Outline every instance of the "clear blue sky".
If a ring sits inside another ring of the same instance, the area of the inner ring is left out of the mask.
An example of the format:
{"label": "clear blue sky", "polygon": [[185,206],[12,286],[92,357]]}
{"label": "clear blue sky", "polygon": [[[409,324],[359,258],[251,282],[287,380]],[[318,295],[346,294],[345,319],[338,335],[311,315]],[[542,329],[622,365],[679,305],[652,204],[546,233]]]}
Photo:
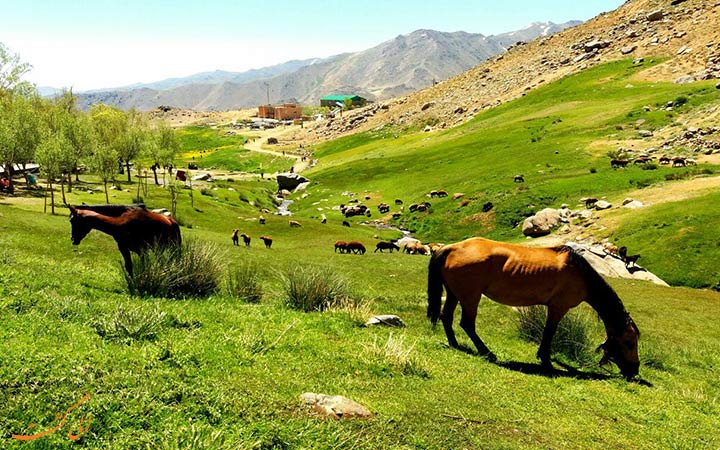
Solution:
{"label": "clear blue sky", "polygon": [[0,40],[35,68],[28,78],[40,85],[73,86],[77,89],[87,89],[158,80],[163,78],[219,69],[240,71],[297,59],[328,56],[339,53],[366,49],[396,36],[422,28],[490,34],[496,34],[522,28],[534,21],[552,21],[558,23],[574,19],[585,20],[618,7],[623,0],[552,0],[548,1],[512,0],[501,1],[473,0],[373,0],[351,1],[329,0],[256,0],[248,1],[194,0],[158,1],[146,0],[106,1],[32,0],[23,2],[0,0]]}

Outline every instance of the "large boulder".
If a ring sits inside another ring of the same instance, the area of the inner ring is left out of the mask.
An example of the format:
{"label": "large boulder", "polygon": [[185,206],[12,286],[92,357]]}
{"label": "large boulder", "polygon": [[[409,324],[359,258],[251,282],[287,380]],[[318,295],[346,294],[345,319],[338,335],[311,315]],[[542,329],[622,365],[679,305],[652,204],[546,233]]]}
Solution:
{"label": "large boulder", "polygon": [[534,215],[525,219],[522,227],[522,231],[525,236],[536,237],[547,235],[560,223],[561,215],[559,210],[551,208],[545,208]]}
{"label": "large boulder", "polygon": [[284,189],[292,192],[294,190],[302,183],[305,183],[309,181],[308,179],[298,174],[294,173],[281,173],[277,175],[278,190],[282,190]]}
{"label": "large boulder", "polygon": [[639,266],[634,266],[628,269],[623,261],[618,256],[606,253],[602,248],[590,247],[573,242],[567,242],[565,245],[572,248],[586,259],[591,266],[599,273],[604,276],[618,278],[623,278],[650,281],[657,285],[668,286],[667,283],[652,273]]}

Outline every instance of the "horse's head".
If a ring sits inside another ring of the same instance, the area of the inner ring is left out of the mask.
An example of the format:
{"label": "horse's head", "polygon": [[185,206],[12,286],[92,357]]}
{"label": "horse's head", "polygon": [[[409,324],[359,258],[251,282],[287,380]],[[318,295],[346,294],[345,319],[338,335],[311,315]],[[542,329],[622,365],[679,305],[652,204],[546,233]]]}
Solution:
{"label": "horse's head", "polygon": [[70,212],[71,234],[71,240],[73,245],[78,245],[85,236],[90,232],[92,228],[87,222],[81,212],[75,208],[69,205]]}
{"label": "horse's head", "polygon": [[640,333],[634,321],[627,314],[624,328],[620,330],[615,330],[599,348],[603,349],[604,353],[600,363],[602,365],[611,361],[615,363],[626,378],[631,379],[639,373],[638,340]]}

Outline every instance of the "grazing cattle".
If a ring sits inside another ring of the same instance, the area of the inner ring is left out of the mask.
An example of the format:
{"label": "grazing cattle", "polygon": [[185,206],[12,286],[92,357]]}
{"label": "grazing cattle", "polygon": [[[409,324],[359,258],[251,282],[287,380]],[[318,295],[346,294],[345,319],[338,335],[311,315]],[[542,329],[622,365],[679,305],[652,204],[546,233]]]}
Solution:
{"label": "grazing cattle", "polygon": [[231,235],[231,237],[232,241],[235,246],[239,246],[239,239],[238,235],[239,231],[238,229],[234,229]]}
{"label": "grazing cattle", "polygon": [[484,212],[489,212],[494,206],[492,202],[487,202],[483,205],[482,210]]}
{"label": "grazing cattle", "polygon": [[259,237],[264,243],[266,248],[269,249],[271,248],[273,241],[271,237],[266,235],[264,235]]}
{"label": "grazing cattle", "polygon": [[350,223],[349,222],[344,220],[342,223],[342,225],[346,227],[350,227]]}
{"label": "grazing cattle", "polygon": [[525,182],[524,177],[523,175],[515,175],[513,179],[514,182],[517,183],[523,183]]}
{"label": "grazing cattle", "polygon": [[366,250],[365,246],[361,243],[357,241],[352,241],[348,242],[346,247],[347,253],[354,252],[352,253],[359,254],[365,254]]}
{"label": "grazing cattle", "polygon": [[666,165],[670,164],[671,160],[670,158],[665,155],[663,155],[658,160],[661,165]]}
{"label": "grazing cattle", "polygon": [[403,201],[400,199],[395,199],[394,202],[397,205],[403,205]]}
{"label": "grazing cattle", "polygon": [[[607,339],[600,347],[605,351],[600,364],[613,361],[628,380],[638,374],[640,365],[637,344],[640,333],[617,294],[587,261],[583,256],[572,247],[533,248],[474,238],[443,247],[430,258],[428,274],[428,302],[427,315],[433,324],[441,319],[450,348],[460,348],[453,329],[453,316],[458,303],[462,309],[461,327],[471,339],[480,354],[492,362],[497,359],[477,334],[475,322],[480,301],[483,294],[498,303],[516,307],[543,305],[547,306],[547,320],[537,355],[544,367],[552,369],[551,346],[558,324],[568,311],[584,301],[597,311],[605,326]],[[446,293],[445,305],[441,305],[443,289]]]}
{"label": "grazing cattle", "polygon": [[625,167],[629,164],[629,160],[613,159],[611,159],[611,167],[615,169],[618,168]]}
{"label": "grazing cattle", "polygon": [[73,245],[79,245],[82,240],[93,228],[110,235],[114,238],[123,257],[127,272],[132,276],[132,266],[131,253],[142,254],[150,247],[154,245],[162,246],[181,245],[180,227],[175,220],[171,217],[149,211],[142,205],[85,205],[76,207],[70,206],[71,240]]}
{"label": "grazing cattle", "polygon": [[390,206],[385,203],[380,203],[377,207],[379,212],[384,214],[390,211]]}
{"label": "grazing cattle", "polygon": [[419,204],[411,204],[408,209],[409,209],[409,212],[413,212],[417,211],[418,205]]}
{"label": "grazing cattle", "polygon": [[300,227],[302,226],[301,223],[298,222],[293,220],[289,220],[289,223],[290,227]]}
{"label": "grazing cattle", "polygon": [[688,165],[697,166],[697,161],[695,159],[687,158],[685,161],[687,166]]}
{"label": "grazing cattle", "polygon": [[634,267],[636,265],[636,261],[642,256],[640,254],[632,255],[627,255],[627,246],[623,246],[619,248],[618,253],[620,257],[620,258],[625,264],[627,268],[631,263]]}
{"label": "grazing cattle", "polygon": [[262,226],[263,225],[267,222],[266,221],[265,217],[261,215],[259,218],[259,222]]}
{"label": "grazing cattle", "polygon": [[686,165],[686,159],[682,157],[674,157],[672,160],[672,167],[685,167]]}
{"label": "grazing cattle", "polygon": [[335,245],[334,246],[334,252],[338,253],[338,249],[341,253],[346,253],[347,251],[347,242],[343,241],[336,241]]}
{"label": "grazing cattle", "polygon": [[586,198],[585,201],[585,205],[586,209],[592,209],[598,201],[598,199],[596,198]]}
{"label": "grazing cattle", "polygon": [[250,235],[243,233],[241,236],[246,247],[249,247],[251,242],[251,238]]}
{"label": "grazing cattle", "polygon": [[652,158],[647,156],[638,156],[633,162],[634,165],[645,164],[651,162]]}
{"label": "grazing cattle", "polygon": [[363,205],[358,205],[354,206],[349,206],[345,207],[341,206],[341,211],[344,216],[349,218],[353,216],[364,215],[368,212],[367,206]]}
{"label": "grazing cattle", "polygon": [[400,247],[396,244],[393,242],[386,242],[382,241],[384,242],[379,242],[376,244],[376,248],[374,252],[377,252],[379,250],[382,254],[383,250],[389,249],[390,253],[392,253],[394,249],[400,251]]}
{"label": "grazing cattle", "polygon": [[424,212],[428,210],[428,209],[427,205],[423,204],[419,204],[416,210],[418,212]]}

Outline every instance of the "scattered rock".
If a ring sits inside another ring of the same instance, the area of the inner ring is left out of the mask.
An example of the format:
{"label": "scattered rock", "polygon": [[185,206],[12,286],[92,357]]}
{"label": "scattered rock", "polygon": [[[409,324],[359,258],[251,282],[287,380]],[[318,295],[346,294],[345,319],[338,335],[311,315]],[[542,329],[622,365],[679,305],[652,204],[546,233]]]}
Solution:
{"label": "scattered rock", "polygon": [[430,125],[426,125],[423,131],[425,132],[429,132],[432,131],[432,127]]}
{"label": "scattered rock", "polygon": [[331,396],[324,394],[319,394],[307,392],[300,395],[300,399],[317,414],[324,417],[329,417],[337,419],[356,418],[368,418],[373,415],[368,408],[354,401],[342,396]]}
{"label": "scattered rock", "polygon": [[595,203],[595,209],[597,210],[601,210],[608,209],[612,207],[612,204],[608,202],[603,200],[600,200]]}
{"label": "scattered rock", "polygon": [[379,325],[384,325],[394,327],[406,327],[406,325],[402,319],[396,315],[377,315],[372,317],[366,322],[364,326]]}
{"label": "scattered rock", "polygon": [[584,48],[586,52],[592,52],[593,50],[606,48],[610,45],[610,41],[605,41],[595,40],[597,41],[592,41],[585,44],[584,43]]}
{"label": "scattered rock", "polygon": [[695,81],[695,76],[691,75],[686,75],[680,77],[675,80],[674,81],[675,84],[684,84],[691,83]]}
{"label": "scattered rock", "polygon": [[631,209],[635,209],[640,208],[645,206],[645,204],[641,202],[636,200],[633,200],[627,203],[623,203],[623,208]]}
{"label": "scattered rock", "polygon": [[452,198],[456,200],[461,198],[464,197],[465,194],[463,193],[454,193],[452,197]]}
{"label": "scattered rock", "polygon": [[267,144],[271,145],[278,144],[278,139],[274,137],[271,137],[267,139]]}
{"label": "scattered rock", "polygon": [[534,237],[539,237],[549,234],[560,222],[560,213],[557,209],[549,208],[545,208],[534,215],[525,219],[522,226],[522,231],[525,236]]}
{"label": "scattered rock", "polygon": [[662,286],[668,286],[668,284],[658,277],[650,272],[639,266],[630,271],[626,267],[624,262],[617,256],[611,255],[604,251],[591,251],[589,247],[584,245],[573,242],[567,242],[566,245],[574,249],[584,257],[596,271],[602,275],[610,277],[634,279],[649,281]]}
{"label": "scattered rock", "polygon": [[302,183],[310,182],[307,178],[295,173],[281,173],[277,175],[278,190],[284,190],[292,191],[296,188]]}
{"label": "scattered rock", "polygon": [[649,22],[661,20],[664,16],[664,12],[661,10],[655,10],[647,15],[646,18]]}
{"label": "scattered rock", "polygon": [[639,130],[638,133],[641,137],[651,137],[653,136],[653,132],[648,130]]}
{"label": "scattered rock", "polygon": [[430,102],[425,104],[421,107],[421,111],[424,111],[432,107],[436,103],[432,102]]}
{"label": "scattered rock", "polygon": [[635,51],[637,47],[636,45],[629,45],[631,46],[626,46],[621,48],[621,54],[625,55],[631,53]]}

